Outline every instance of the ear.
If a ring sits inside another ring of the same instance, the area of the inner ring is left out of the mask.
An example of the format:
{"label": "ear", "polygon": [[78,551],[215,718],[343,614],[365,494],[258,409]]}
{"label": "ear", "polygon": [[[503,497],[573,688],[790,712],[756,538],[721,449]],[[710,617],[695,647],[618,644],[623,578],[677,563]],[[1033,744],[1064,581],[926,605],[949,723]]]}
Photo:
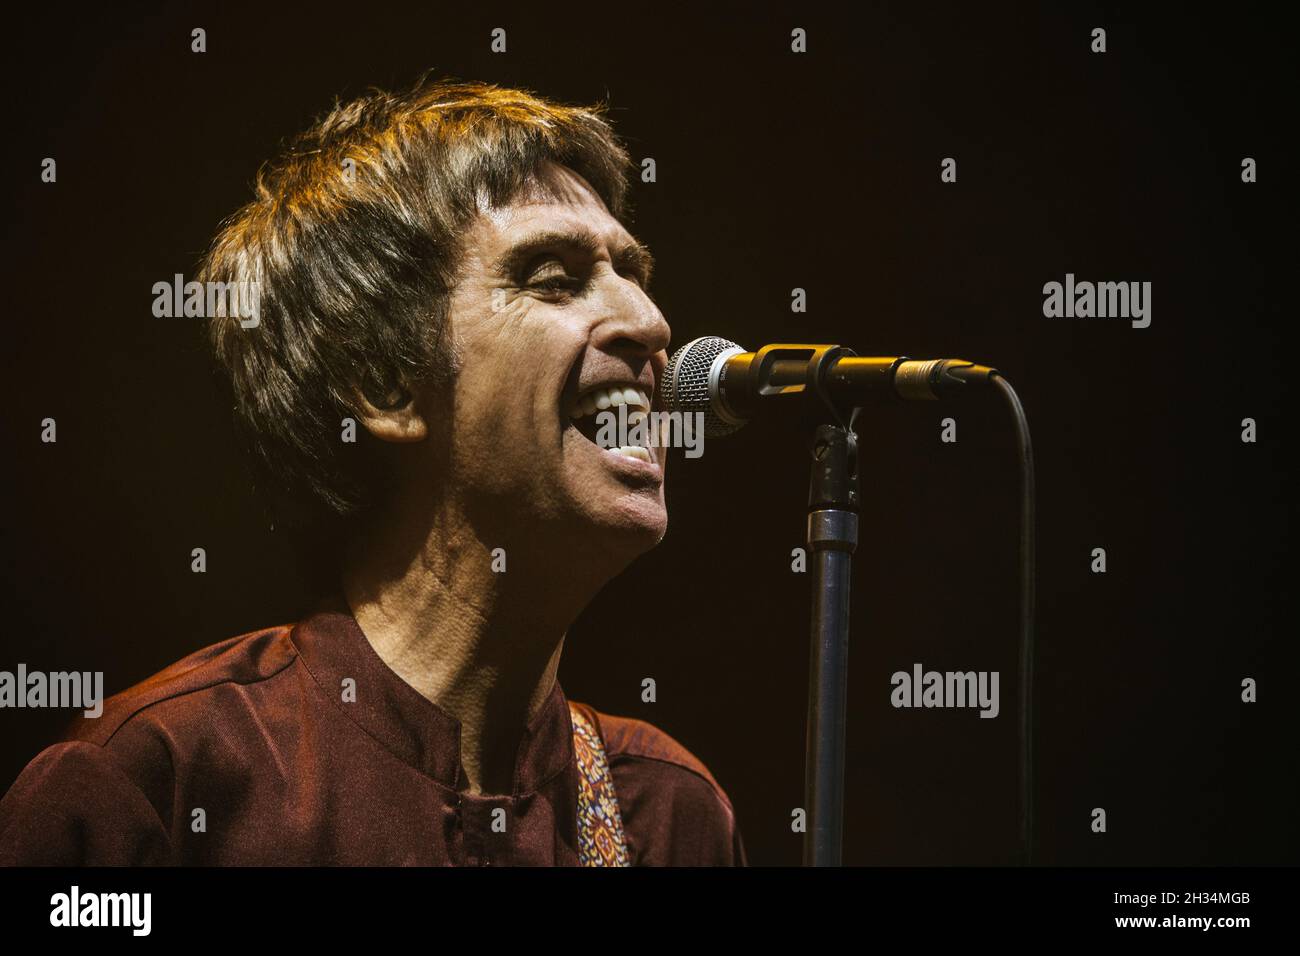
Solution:
{"label": "ear", "polygon": [[361,422],[371,435],[383,441],[398,443],[411,443],[425,440],[428,433],[427,422],[419,410],[412,394],[403,388],[396,389],[385,397],[383,407],[373,403],[360,388],[354,388],[355,410]]}

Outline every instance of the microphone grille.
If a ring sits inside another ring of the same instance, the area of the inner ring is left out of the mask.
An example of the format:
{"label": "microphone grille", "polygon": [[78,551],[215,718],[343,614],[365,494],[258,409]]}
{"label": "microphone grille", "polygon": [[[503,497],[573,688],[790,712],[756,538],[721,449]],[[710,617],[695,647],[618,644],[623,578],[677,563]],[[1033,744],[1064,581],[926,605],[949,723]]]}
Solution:
{"label": "microphone grille", "polygon": [[721,365],[720,360],[745,351],[738,345],[724,338],[715,336],[705,336],[693,340],[680,347],[669,360],[659,386],[661,404],[669,411],[704,414],[704,434],[706,438],[724,437],[739,429],[745,423],[728,416],[718,400],[717,372]]}

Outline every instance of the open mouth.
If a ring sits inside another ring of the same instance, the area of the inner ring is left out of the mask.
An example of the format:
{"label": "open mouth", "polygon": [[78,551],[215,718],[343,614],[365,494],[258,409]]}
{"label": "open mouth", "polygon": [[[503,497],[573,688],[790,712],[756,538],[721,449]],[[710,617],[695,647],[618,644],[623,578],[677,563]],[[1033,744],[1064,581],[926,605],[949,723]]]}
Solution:
{"label": "open mouth", "polygon": [[[577,431],[594,444],[610,453],[650,463],[654,462],[644,423],[652,405],[646,389],[636,383],[604,383],[589,388],[579,394],[570,407],[568,413],[572,423]],[[620,419],[626,422],[626,443],[618,443]],[[600,417],[602,412],[611,412],[615,416],[611,430],[608,420],[602,421]]]}

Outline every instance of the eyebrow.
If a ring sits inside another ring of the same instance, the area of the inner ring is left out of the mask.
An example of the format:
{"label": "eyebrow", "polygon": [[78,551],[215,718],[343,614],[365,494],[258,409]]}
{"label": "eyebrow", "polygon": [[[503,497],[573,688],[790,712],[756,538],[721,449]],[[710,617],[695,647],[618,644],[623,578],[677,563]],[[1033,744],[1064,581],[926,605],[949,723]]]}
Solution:
{"label": "eyebrow", "polygon": [[[505,276],[517,276],[538,257],[545,253],[567,250],[594,258],[602,249],[602,242],[595,234],[586,230],[567,230],[563,231],[545,231],[530,235],[522,239],[495,260],[493,267],[498,274]],[[611,260],[616,270],[637,272],[643,283],[648,286],[655,264],[654,257],[645,245],[634,239],[612,251]]]}

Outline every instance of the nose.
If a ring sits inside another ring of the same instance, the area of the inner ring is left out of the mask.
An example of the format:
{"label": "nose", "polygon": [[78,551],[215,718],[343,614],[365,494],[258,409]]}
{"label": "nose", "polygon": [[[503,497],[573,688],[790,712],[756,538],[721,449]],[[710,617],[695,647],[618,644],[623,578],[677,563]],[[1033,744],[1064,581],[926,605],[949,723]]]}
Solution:
{"label": "nose", "polygon": [[671,340],[671,329],[658,307],[636,281],[612,273],[606,279],[602,307],[602,317],[593,333],[593,345],[605,351],[631,358],[649,358],[666,349]]}

